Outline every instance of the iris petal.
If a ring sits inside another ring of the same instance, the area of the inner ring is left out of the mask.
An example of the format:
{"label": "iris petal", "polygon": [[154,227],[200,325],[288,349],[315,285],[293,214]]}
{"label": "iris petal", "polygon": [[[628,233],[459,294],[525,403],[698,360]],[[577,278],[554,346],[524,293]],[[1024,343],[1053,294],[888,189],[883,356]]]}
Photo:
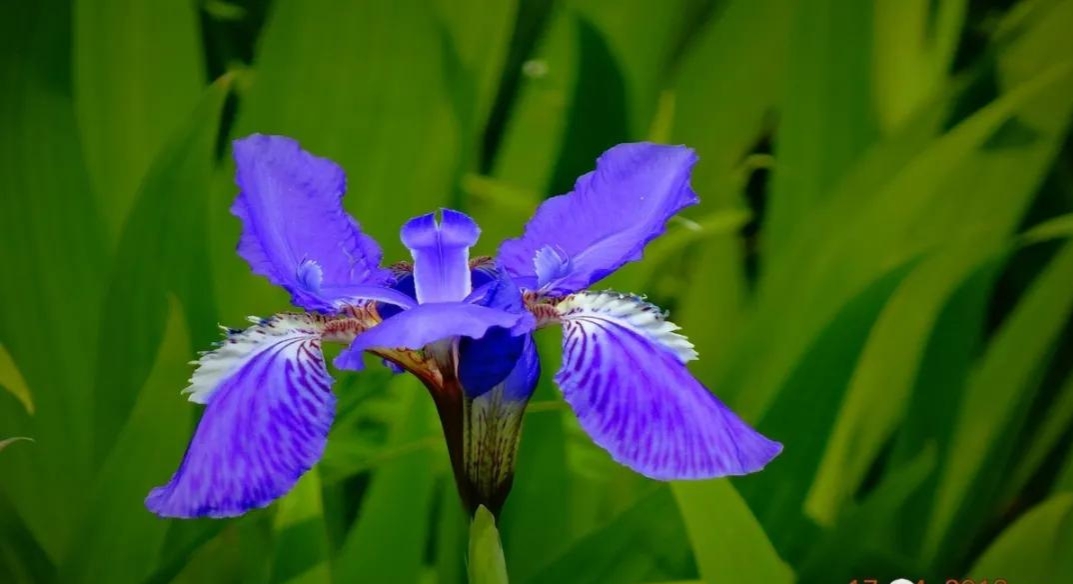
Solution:
{"label": "iris petal", "polygon": [[[391,286],[393,290],[403,295],[412,300],[411,305],[405,308],[416,306],[416,295],[414,279],[411,271],[396,270],[395,275],[396,282]],[[389,318],[404,309],[396,303],[379,305],[378,312],[381,318],[385,319]]]}
{"label": "iris petal", "polygon": [[516,366],[525,344],[525,335],[519,336],[513,335],[509,329],[501,327],[492,327],[484,336],[478,339],[463,338],[459,340],[458,376],[464,390],[469,397],[474,398],[484,394],[505,379]]}
{"label": "iris petal", "polygon": [[526,312],[515,313],[464,302],[444,302],[419,305],[412,309],[401,312],[357,336],[350,346],[343,350],[334,361],[335,366],[344,369],[363,370],[362,352],[371,349],[420,349],[437,341],[458,336],[474,338],[482,338],[491,327],[502,327],[510,330],[513,334],[522,334],[532,329],[535,323],[533,317]]}
{"label": "iris petal", "polygon": [[698,201],[689,184],[691,170],[697,158],[693,150],[682,146],[670,146],[645,143],[616,145],[599,157],[596,170],[579,178],[572,193],[551,198],[541,204],[528,224],[522,237],[505,241],[499,249],[499,261],[523,288],[534,290],[541,288],[553,294],[566,294],[584,289],[629,262],[640,259],[646,243],[663,232],[666,221],[681,209]]}
{"label": "iris petal", "polygon": [[168,517],[230,517],[267,505],[290,490],[301,475],[320,459],[334,415],[335,399],[330,390],[332,381],[326,370],[320,346],[320,326],[314,315],[283,315],[266,320],[225,340],[218,349],[203,356],[188,388],[191,401],[208,404],[179,468],[166,485],[151,490],[145,505],[156,514]]}
{"label": "iris petal", "polygon": [[533,393],[541,373],[540,359],[532,335],[524,335],[522,349],[513,369],[502,382],[504,396],[507,400],[517,402],[526,402]]}
{"label": "iris petal", "polygon": [[478,239],[480,230],[476,223],[465,214],[448,209],[442,209],[442,221],[437,221],[434,213],[410,219],[401,229],[401,241],[411,251],[414,261],[413,272],[418,303],[461,301],[471,292],[471,278],[469,264],[469,249]]}
{"label": "iris petal", "polygon": [[635,298],[611,293],[579,293],[559,304],[564,330],[562,367],[555,378],[585,431],[618,462],[646,476],[662,480],[697,479],[746,474],[760,470],[781,451],[781,445],[762,436],[734,414],[691,375],[683,363],[694,355],[692,348],[656,308]]}
{"label": "iris petal", "polygon": [[329,160],[311,155],[290,137],[254,135],[234,142],[234,156],[237,167],[236,180],[241,191],[231,209],[244,225],[237,252],[250,264],[253,271],[290,292],[294,304],[310,310],[333,312],[335,302],[354,299],[354,292],[364,294],[372,290],[367,286],[381,286],[391,282],[391,273],[379,267],[382,253],[376,242],[362,232],[359,225],[343,208],[341,200],[345,190],[345,175],[341,168]]}
{"label": "iris petal", "polygon": [[[480,396],[504,380],[515,368],[524,348],[528,335],[516,335],[510,328],[492,327],[483,337],[476,339],[464,337],[459,341],[458,375],[466,394],[472,398]],[[481,305],[513,313],[521,313],[525,311],[520,290],[509,277],[497,273],[480,295],[475,290],[473,302]]]}

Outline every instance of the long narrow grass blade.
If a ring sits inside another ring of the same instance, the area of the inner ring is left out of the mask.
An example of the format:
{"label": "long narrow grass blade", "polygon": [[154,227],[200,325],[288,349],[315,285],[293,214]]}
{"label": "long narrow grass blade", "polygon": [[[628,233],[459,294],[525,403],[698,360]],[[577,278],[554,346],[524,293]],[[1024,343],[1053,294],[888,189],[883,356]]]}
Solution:
{"label": "long narrow grass blade", "polygon": [[[430,519],[437,463],[433,452],[418,450],[382,466],[372,475],[366,496],[362,500],[362,511],[343,542],[332,569],[333,577],[341,581],[397,582],[403,584],[419,582],[423,570],[424,552],[430,532]],[[427,436],[436,431],[431,428],[431,401],[416,381],[409,377],[397,377],[391,390],[405,395],[402,412],[388,444],[399,444]]]}
{"label": "long narrow grass blade", "polygon": [[185,0],[165,0],[150,2],[139,0],[79,0],[74,3],[73,33],[74,83],[78,120],[88,169],[111,242],[117,242],[127,216],[134,204],[138,188],[159,150],[187,117],[199,99],[205,79],[197,6]]}
{"label": "long narrow grass blade", "polygon": [[727,479],[708,481],[674,483],[671,487],[682,513],[702,579],[709,582],[731,581],[782,584],[792,584],[794,578],[792,569],[779,557],[765,533],[746,503]]}
{"label": "long narrow grass blade", "polygon": [[1073,311],[1073,295],[1069,294],[1068,282],[1073,281],[1073,244],[1066,244],[1037,279],[997,334],[972,377],[954,425],[954,433],[949,452],[957,454],[947,459],[936,495],[936,506],[925,537],[925,555],[933,558],[948,536],[957,517],[971,512],[967,495],[975,480],[981,479],[989,455],[1003,448],[1004,430],[1016,430],[1030,396],[1034,393],[1038,372],[1047,362],[1052,344],[1064,321]]}
{"label": "long narrow grass blade", "polygon": [[151,573],[161,552],[169,524],[145,510],[143,501],[151,488],[167,480],[182,452],[190,429],[190,411],[177,411],[182,403],[178,390],[189,375],[189,338],[180,304],[171,296],[167,319],[152,370],[139,394],[129,419],[121,430],[115,447],[108,456],[91,488],[89,511],[78,533],[79,545],[61,568],[61,581],[88,584],[104,580],[118,584],[140,582]]}
{"label": "long narrow grass blade", "polygon": [[28,413],[33,415],[34,407],[31,393],[11,356],[0,343],[0,387],[6,390],[22,403]]}
{"label": "long narrow grass blade", "polygon": [[53,562],[65,557],[75,527],[84,509],[85,489],[93,470],[91,417],[85,414],[94,409],[90,384],[96,352],[97,316],[106,275],[105,239],[82,156],[70,86],[69,4],[58,0],[0,3],[0,86],[5,94],[0,103],[0,243],[4,285],[0,285],[0,341],[17,366],[34,397],[35,413],[31,420],[20,403],[5,398],[0,404],[0,426],[6,435],[33,435],[40,448],[17,448],[6,451],[3,462],[18,471],[0,473],[0,487],[24,520],[26,527]]}
{"label": "long narrow grass blade", "polygon": [[994,543],[969,570],[965,576],[978,579],[991,578],[1001,578],[1010,582],[1064,582],[1073,578],[1073,559],[1068,552],[1073,541],[1073,494],[1063,494],[1051,498],[1036,506],[1000,535]]}

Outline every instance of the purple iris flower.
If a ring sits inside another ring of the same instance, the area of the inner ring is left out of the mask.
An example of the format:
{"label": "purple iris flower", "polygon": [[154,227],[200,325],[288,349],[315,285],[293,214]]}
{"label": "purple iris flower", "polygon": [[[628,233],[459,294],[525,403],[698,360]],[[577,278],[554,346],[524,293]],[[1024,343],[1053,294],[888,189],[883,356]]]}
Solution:
{"label": "purple iris flower", "polygon": [[362,370],[364,352],[378,356],[395,369],[417,375],[437,404],[462,502],[471,512],[481,504],[498,513],[510,489],[523,411],[541,372],[531,331],[556,324],[563,328],[562,367],[554,378],[583,429],[618,462],[654,480],[699,479],[757,472],[781,451],[781,445],[762,436],[729,410],[690,374],[685,364],[697,354],[663,311],[635,296],[588,288],[626,263],[640,259],[646,243],[661,233],[668,218],[698,200],[688,181],[697,157],[690,148],[643,143],[615,145],[598,159],[596,170],[579,178],[572,192],[544,201],[520,237],[502,242],[496,258],[469,258],[481,230],[463,213],[448,209],[409,220],[400,233],[414,260],[381,268],[381,249],[342,208],[345,174],[334,162],[310,154],[288,137],[254,135],[234,142],[239,194],[231,210],[244,225],[237,251],[256,273],[289,291],[293,303],[306,310],[257,319],[245,330],[230,330],[214,350],[202,354],[185,394],[206,408],[181,464],[168,483],[152,490],[145,502],[151,511],[168,517],[235,516],[284,496],[323,453],[336,405],[320,344],[332,341],[348,345],[333,362],[338,369]]}

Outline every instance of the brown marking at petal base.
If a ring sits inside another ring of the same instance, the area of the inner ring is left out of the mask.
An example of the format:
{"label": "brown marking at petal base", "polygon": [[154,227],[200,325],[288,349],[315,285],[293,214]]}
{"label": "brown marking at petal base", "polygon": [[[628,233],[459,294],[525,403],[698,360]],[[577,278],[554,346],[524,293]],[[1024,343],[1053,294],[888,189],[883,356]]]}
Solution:
{"label": "brown marking at petal base", "polygon": [[417,377],[427,386],[440,387],[443,383],[443,376],[433,361],[427,358],[423,351],[406,349],[370,349],[369,352],[389,361]]}
{"label": "brown marking at petal base", "polygon": [[485,269],[490,271],[495,269],[495,261],[493,257],[485,255],[486,256],[480,256],[470,259],[469,264],[470,269]]}
{"label": "brown marking at petal base", "polygon": [[309,312],[309,316],[319,319],[323,327],[323,338],[329,342],[350,343],[359,334],[379,323],[381,319],[373,302],[354,305],[345,305],[341,307],[339,316],[325,316]]}
{"label": "brown marking at petal base", "polygon": [[555,306],[565,298],[545,296],[537,292],[525,292],[523,295],[523,301],[526,308],[536,319],[537,323],[537,328],[542,328],[556,324],[560,324],[562,319],[560,313]]}
{"label": "brown marking at petal base", "polygon": [[408,275],[413,274],[413,263],[409,261],[398,261],[387,267],[393,274],[397,278]]}

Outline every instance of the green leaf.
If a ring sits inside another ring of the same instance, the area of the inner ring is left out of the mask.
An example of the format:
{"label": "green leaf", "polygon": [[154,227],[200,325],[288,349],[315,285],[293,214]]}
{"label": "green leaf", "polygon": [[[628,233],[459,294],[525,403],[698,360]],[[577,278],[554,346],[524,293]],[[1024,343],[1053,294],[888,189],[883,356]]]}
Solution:
{"label": "green leaf", "polygon": [[571,94],[567,96],[562,139],[555,154],[554,163],[548,167],[550,181],[544,190],[548,194],[564,193],[571,190],[579,176],[592,170],[597,157],[610,146],[629,140],[629,96],[626,84],[626,72],[621,61],[613,51],[611,39],[595,20],[575,10],[570,10],[576,59],[574,66],[576,75]]}
{"label": "green leaf", "polygon": [[[560,3],[555,3],[548,27],[534,51],[522,66],[522,73],[511,115],[506,121],[498,151],[494,153],[492,176],[495,180],[526,192],[536,193],[538,201],[551,191],[555,165],[568,129],[567,121],[578,81],[579,40],[577,17]],[[522,208],[508,214],[506,209],[473,200],[470,210],[483,229],[482,240],[487,244],[495,245],[504,238],[517,236],[533,210]]]}
{"label": "green leaf", "polygon": [[[571,542],[571,517],[567,511],[573,500],[574,479],[568,465],[568,451],[564,417],[561,410],[537,415],[528,415],[524,420],[517,459],[516,478],[509,498],[499,519],[499,528],[503,541],[510,575],[518,582],[527,581],[553,557],[568,547]],[[533,396],[533,401],[561,399],[549,373],[558,370],[561,339],[560,330],[548,330],[537,334],[537,346],[542,359],[543,373]],[[535,549],[544,550],[541,554],[530,553]],[[549,509],[559,510],[550,514]]]}
{"label": "green leaf", "polygon": [[[418,449],[380,466],[372,476],[357,519],[338,552],[332,572],[337,581],[360,581],[417,583],[422,572],[426,546],[430,531],[430,520],[437,464],[445,462],[427,449]],[[391,384],[391,390],[403,396],[403,403],[407,404],[387,446],[411,442],[438,432],[431,427],[432,404],[423,387],[412,376],[398,376]]]}
{"label": "green leaf", "polygon": [[469,540],[468,567],[470,584],[505,584],[509,582],[502,548],[494,517],[490,511],[482,505],[477,510],[471,522]]}
{"label": "green leaf", "polygon": [[293,584],[327,584],[332,581],[328,538],[324,521],[320,479],[318,468],[313,468],[300,478],[294,489],[278,502],[274,523],[276,534],[270,582]]}
{"label": "green leaf", "polygon": [[18,472],[0,472],[0,487],[48,556],[56,562],[64,556],[85,501],[85,487],[93,473],[91,417],[93,395],[90,387],[96,351],[97,318],[106,272],[105,244],[79,142],[70,82],[69,5],[59,0],[0,3],[0,86],[5,89],[0,104],[0,216],[0,260],[7,285],[0,286],[0,342],[18,367],[34,398],[35,415],[28,418],[22,405],[13,399],[0,402],[0,426],[6,434],[34,436],[39,448],[16,448],[6,451],[2,462]]}
{"label": "green leaf", "polygon": [[[338,491],[341,482],[357,480],[364,474],[376,471],[383,466],[415,453],[429,452],[435,457],[446,456],[446,447],[443,435],[431,432],[419,438],[402,442],[392,442],[393,432],[406,417],[412,402],[407,392],[392,391],[395,374],[385,367],[370,367],[358,375],[344,375],[337,378],[334,392],[339,398],[336,415],[324,454],[318,465],[322,487]],[[329,529],[336,533],[346,527],[338,517],[329,517]],[[327,359],[331,359],[334,346],[327,345]]]}
{"label": "green leaf", "polygon": [[[810,515],[824,524],[830,524],[864,478],[866,472],[909,408],[909,399],[925,358],[927,342],[940,319],[940,314],[956,291],[972,275],[978,276],[986,261],[992,262],[1008,251],[1006,246],[998,252],[990,252],[999,239],[976,236],[965,242],[954,242],[925,260],[908,276],[883,309],[859,361],[815,481],[810,490],[806,508]],[[1073,401],[1065,408],[1058,408],[1050,419],[1050,440],[1043,440],[1022,462],[1019,478],[1010,483],[1023,484],[1057,437],[1055,433],[1072,410]],[[1031,230],[1036,236],[1020,238],[1020,242],[1038,241],[1045,238],[1065,236],[1064,229],[1049,224]],[[976,281],[976,285],[989,288],[994,277]],[[1013,223],[1007,220],[1007,225],[998,229],[1009,229]],[[1011,191],[1004,191],[1002,195],[1008,197]],[[1024,189],[1024,197],[1032,191]]]}
{"label": "green leaf", "polygon": [[[468,131],[474,132],[472,138],[477,138],[484,129],[488,115],[499,88],[499,81],[506,59],[518,6],[516,0],[508,0],[492,3],[475,0],[438,0],[436,4],[454,51],[463,69],[464,79],[453,79],[454,91],[469,98],[472,103],[457,106],[472,108]],[[458,86],[464,84],[466,88],[462,91]]]}
{"label": "green leaf", "polygon": [[1063,464],[1055,481],[1053,492],[1058,493],[1062,492],[1073,493],[1073,448],[1067,454],[1066,460]]}
{"label": "green leaf", "polygon": [[102,458],[108,452],[132,405],[153,361],[152,356],[162,337],[168,312],[168,294],[174,294],[183,307],[192,344],[186,354],[202,349],[218,335],[215,303],[212,297],[205,236],[206,206],[222,109],[230,88],[230,77],[225,76],[208,89],[197,106],[160,151],[145,179],[120,239],[101,317],[109,326],[101,330],[99,344],[110,349],[100,352],[95,383],[95,402],[94,415],[97,455]]}
{"label": "green leaf", "polygon": [[767,245],[776,252],[790,241],[791,227],[814,206],[829,196],[843,174],[877,137],[877,123],[873,111],[872,85],[873,3],[854,0],[821,0],[807,4],[796,4],[792,9],[794,22],[790,37],[790,49],[775,150],[777,165],[772,186],[766,227]]}
{"label": "green leaf", "polygon": [[[592,133],[592,139],[583,135],[594,117],[607,114],[598,107],[621,97],[610,95],[613,90],[621,89],[625,116],[625,136],[632,141],[645,137],[649,130],[669,71],[673,70],[683,36],[694,23],[690,0],[672,0],[656,3],[639,0],[577,0],[571,3],[578,16],[605,42],[608,56],[613,58],[621,75],[620,85],[607,86],[602,79],[593,80],[593,85],[585,86],[586,80],[582,80],[575,97],[572,121],[571,140],[589,140],[598,151],[589,153],[591,160],[580,159],[578,163],[591,165],[600,151],[614,145],[615,132]],[[593,76],[593,56],[584,54],[596,47],[586,46],[583,39],[579,71],[582,76]]]}
{"label": "green leaf", "polygon": [[744,584],[791,584],[794,580],[793,572],[781,559],[748,506],[727,479],[673,483],[671,487],[682,513],[702,580],[709,582],[740,582]]}
{"label": "green leaf", "polygon": [[0,539],[0,580],[13,584],[33,584],[56,581],[55,569],[42,549],[36,543],[33,536],[6,499],[0,496],[0,531],[6,535]]}
{"label": "green leaf", "polygon": [[185,408],[178,391],[189,374],[189,339],[182,310],[174,296],[169,301],[168,318],[152,371],[142,389],[129,419],[90,489],[90,509],[79,531],[78,544],[61,568],[61,582],[98,582],[105,580],[119,584],[140,582],[151,573],[162,548],[169,523],[146,510],[143,501],[151,488],[167,480],[174,470],[189,436],[191,408]]}
{"label": "green leaf", "polygon": [[163,0],[146,3],[140,0],[78,0],[74,2],[73,39],[75,102],[87,166],[111,240],[117,241],[127,216],[134,204],[137,190],[157,153],[197,103],[204,84],[203,58],[196,3],[186,0]]}
{"label": "green leaf", "polygon": [[684,530],[679,521],[675,502],[667,486],[660,485],[637,501],[633,506],[578,540],[564,552],[556,556],[534,575],[524,580],[525,584],[556,584],[564,582],[575,584],[624,584],[655,580],[677,579],[694,576],[695,572],[689,557],[689,543]]}
{"label": "green leaf", "polygon": [[873,61],[874,65],[873,88],[877,117],[882,129],[889,132],[908,120],[918,108],[925,106],[930,97],[939,92],[947,78],[964,22],[967,5],[966,0],[942,0],[935,4],[926,0],[880,0],[874,4]]}
{"label": "green leaf", "polygon": [[881,448],[897,426],[908,403],[926,344],[940,312],[950,296],[977,266],[990,247],[975,239],[939,251],[916,266],[895,291],[879,315],[859,358],[806,503],[807,512],[823,525],[830,525],[856,491]]}
{"label": "green leaf", "polygon": [[761,522],[782,556],[794,561],[799,553],[811,544],[810,523],[804,520],[803,507],[808,488],[813,480],[833,427],[833,422],[844,397],[853,369],[878,314],[914,264],[909,263],[891,270],[841,307],[840,311],[812,342],[806,353],[787,380],[779,397],[757,424],[758,431],[786,445],[784,451],[761,472],[739,480],[738,487]]}
{"label": "green leaf", "polygon": [[[700,158],[691,181],[702,202],[698,213],[740,212],[746,206],[741,194],[748,176],[741,162],[770,129],[770,118],[782,95],[792,18],[791,3],[786,0],[733,0],[717,13],[682,60],[673,88],[674,118],[670,141],[683,143],[695,148]],[[676,320],[686,331],[702,357],[695,369],[703,380],[714,380],[741,328],[749,291],[743,262],[745,248],[737,230],[727,230],[703,242],[688,258],[683,277],[688,278],[688,286],[675,285]]]}
{"label": "green leaf", "polygon": [[1021,234],[1021,239],[1025,244],[1042,242],[1051,239],[1073,236],[1073,213],[1054,217],[1030,228]]}
{"label": "green leaf", "polygon": [[[915,269],[884,308],[857,367],[816,483],[809,492],[808,511],[822,523],[829,523],[840,506],[859,485],[872,461],[899,423],[919,370],[924,347],[942,308],[958,285],[982,264],[1007,252],[1018,220],[1054,159],[1068,124],[1068,111],[1059,113],[1031,143],[1016,149],[1003,149],[999,152],[983,151],[964,163],[948,180],[952,187],[947,192],[960,192],[979,201],[991,201],[975,212],[962,206],[959,220],[973,225],[963,233],[952,230],[945,243]],[[1061,222],[1050,222],[1034,229],[1021,242],[1062,235]]]}
{"label": "green leaf", "polygon": [[466,568],[467,544],[467,527],[468,515],[459,503],[459,498],[453,478],[449,476],[443,478],[440,485],[438,521],[436,536],[436,584],[465,584],[467,580]]}
{"label": "green leaf", "polygon": [[966,575],[976,581],[1002,579],[1012,583],[1023,582],[1061,582],[1073,579],[1073,562],[1069,553],[1070,547],[1073,543],[1073,492],[1055,496],[1037,505],[1004,531],[976,562]]}
{"label": "green leaf", "polygon": [[1020,426],[1018,422],[1036,389],[1038,375],[1050,354],[1053,343],[1073,308],[1073,297],[1068,292],[1068,283],[1073,280],[1073,244],[1066,244],[1032,285],[997,334],[972,376],[954,426],[954,433],[949,448],[957,456],[951,456],[944,467],[936,495],[936,506],[925,537],[925,555],[934,558],[944,540],[949,537],[956,518],[968,512],[967,497],[976,480],[983,480],[985,465],[1009,431],[1016,431]]}
{"label": "green leaf", "polygon": [[[771,256],[759,286],[755,317],[730,356],[730,367],[722,379],[723,386],[750,391],[730,395],[732,401],[747,417],[761,414],[783,387],[787,375],[815,335],[845,301],[875,279],[881,271],[936,248],[956,234],[970,238],[979,224],[972,220],[998,213],[1019,213],[1023,198],[977,198],[975,191],[954,186],[974,169],[981,169],[986,161],[976,158],[989,139],[1015,115],[1041,97],[1062,93],[1072,78],[1069,63],[1054,65],[987,105],[921,150],[928,133],[918,129],[877,148],[874,157],[866,156],[827,202],[795,226],[797,231],[784,253]],[[916,156],[907,146],[916,141]],[[770,343],[773,334],[781,339],[779,343]]]}
{"label": "green leaf", "polygon": [[[916,381],[903,419],[891,449],[889,468],[900,468],[912,462],[928,449],[938,447],[939,469],[943,465],[953,430],[951,421],[956,417],[973,363],[978,357],[986,338],[986,316],[994,282],[1001,268],[1001,262],[996,260],[984,264],[959,285],[939,314],[923,352]],[[927,522],[920,519],[931,514],[934,491],[940,473],[936,472],[927,478],[925,487],[912,494],[890,529],[898,534],[897,549],[907,555],[918,557]],[[946,566],[927,566],[937,570]]]}
{"label": "green leaf", "polygon": [[[1061,2],[1026,22],[1019,33],[1004,41],[997,59],[999,83],[1006,96],[1015,95],[1054,75],[1053,80],[1034,91],[1025,93],[1013,109],[1013,116],[993,131],[979,150],[951,172],[946,193],[961,191],[965,199],[976,201],[973,205],[947,204],[935,207],[935,213],[921,224],[937,229],[944,223],[957,229],[981,247],[993,247],[995,242],[988,232],[1007,233],[1022,214],[1042,181],[1066,138],[1073,102],[1069,97],[1073,84],[1068,61],[1063,65],[1052,66],[1045,55],[1073,52],[1073,41],[1055,21],[1073,17],[1073,2]],[[962,397],[958,412],[953,413],[953,401],[949,408],[929,408],[933,413],[927,416],[933,425],[938,419],[955,428],[942,443],[944,459],[940,465],[949,471],[954,466],[965,472],[977,464],[984,464],[974,472],[977,480],[964,475],[954,482],[981,480],[996,473],[1006,474],[1011,447],[1004,441],[996,450],[987,445],[989,438],[978,441],[973,437],[973,446],[987,450],[986,464],[975,454],[962,451],[958,445],[967,440],[964,416],[974,397]],[[1023,394],[1007,402],[1000,399],[985,406],[979,402],[975,413],[989,408],[989,415],[970,424],[999,424],[1011,433],[1022,427],[1024,413],[1034,394],[1035,381],[1030,381]],[[997,492],[993,480],[966,488],[958,496],[964,519],[952,521],[960,534],[983,521],[988,505]],[[946,541],[953,549],[926,551],[933,558],[951,562],[969,545],[965,538],[951,534]],[[937,545],[938,534],[934,530],[923,538],[927,547]],[[978,389],[973,379],[966,389],[966,396],[971,396]],[[961,385],[937,384],[949,394]],[[949,416],[940,416],[939,411],[952,412]],[[954,363],[948,361],[941,366],[950,368]],[[932,428],[923,434],[936,434]]]}
{"label": "green leaf", "polygon": [[0,344],[0,387],[8,391],[17,399],[22,403],[28,413],[32,415],[34,412],[34,407],[30,391],[25,381],[13,360],[2,344]]}
{"label": "green leaf", "polygon": [[[800,582],[825,581],[850,581],[855,573],[867,570],[870,576],[878,576],[872,557],[880,553],[895,554],[897,549],[891,527],[900,513],[904,513],[906,503],[913,495],[922,491],[928,483],[927,479],[935,473],[937,466],[937,449],[932,445],[923,450],[913,459],[904,464],[892,465],[892,469],[884,474],[881,482],[859,502],[850,501],[842,507],[836,523],[810,546],[806,556],[800,563]],[[907,574],[911,566],[902,560],[901,569]],[[891,574],[891,580],[898,576]]]}
{"label": "green leaf", "polygon": [[782,95],[793,15],[790,0],[731,0],[700,33],[695,45],[683,58],[674,82],[674,111],[672,138],[696,149],[702,161],[694,169],[693,185],[707,211],[712,212],[721,207],[740,207],[741,162],[757,143],[770,124],[769,117],[778,104]]}
{"label": "green leaf", "polygon": [[1012,501],[1044,464],[1047,458],[1059,444],[1064,434],[1073,424],[1073,375],[1070,375],[1059,389],[1053,401],[1049,405],[1041,423],[1032,435],[1025,450],[1020,453],[1004,489],[1003,500]]}
{"label": "green leaf", "polygon": [[143,584],[170,584],[177,581],[177,576],[182,573],[196,560],[198,552],[207,544],[212,541],[230,524],[226,522],[213,519],[200,519],[174,522],[168,532],[161,556],[153,572],[143,580]]}

